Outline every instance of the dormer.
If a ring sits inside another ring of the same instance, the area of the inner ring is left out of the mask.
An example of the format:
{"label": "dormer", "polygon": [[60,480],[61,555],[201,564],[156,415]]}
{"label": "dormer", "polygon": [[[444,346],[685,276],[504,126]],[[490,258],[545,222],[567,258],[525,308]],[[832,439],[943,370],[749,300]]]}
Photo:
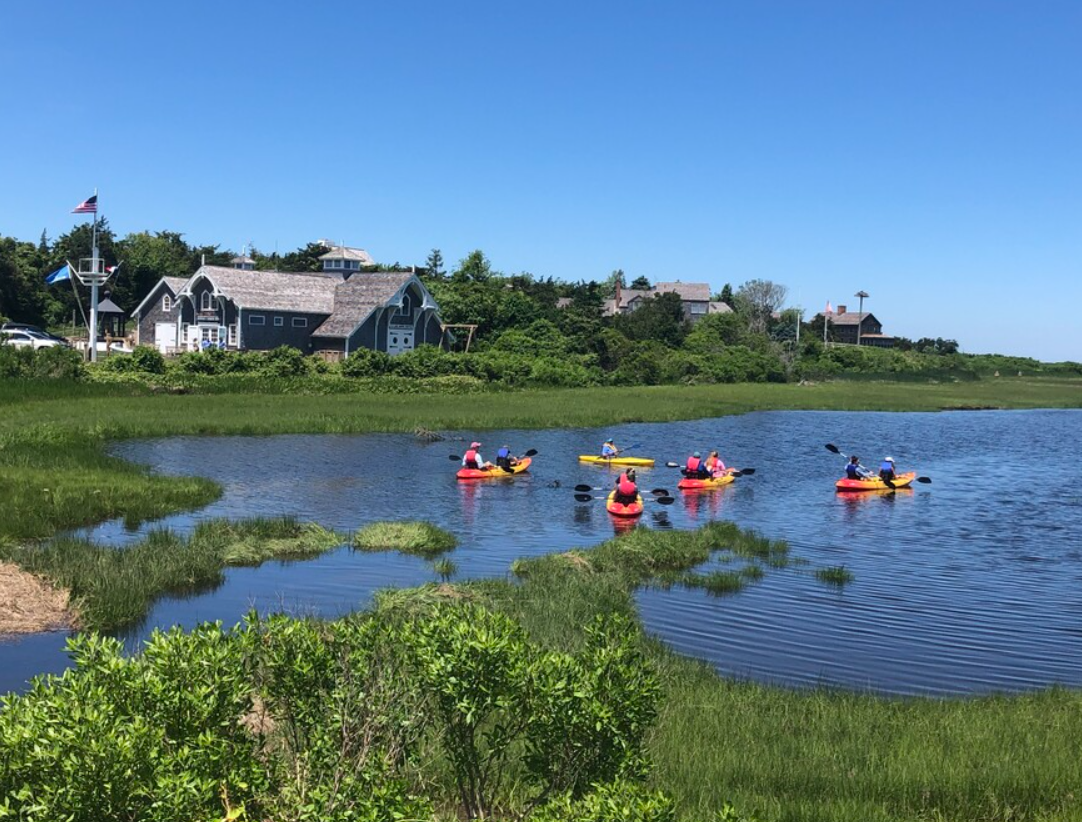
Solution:
{"label": "dormer", "polygon": [[364,267],[375,265],[374,261],[364,249],[341,246],[331,246],[327,252],[319,257],[323,267],[324,272],[341,275],[343,280]]}
{"label": "dormer", "polygon": [[255,270],[255,260],[245,255],[240,255],[231,259],[231,264],[234,269],[245,270]]}

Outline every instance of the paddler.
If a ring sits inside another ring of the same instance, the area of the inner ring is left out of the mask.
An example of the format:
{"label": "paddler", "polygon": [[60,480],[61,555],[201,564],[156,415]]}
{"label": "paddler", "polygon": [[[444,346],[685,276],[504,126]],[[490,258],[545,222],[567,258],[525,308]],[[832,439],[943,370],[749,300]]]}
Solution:
{"label": "paddler", "polygon": [[717,450],[712,450],[705,461],[705,467],[711,477],[716,478],[724,476],[728,474],[729,470],[721,459]]}
{"label": "paddler", "polygon": [[846,466],[846,478],[852,480],[863,480],[873,477],[872,472],[860,465],[860,457],[855,455],[850,458],[849,462]]}
{"label": "paddler", "polygon": [[896,476],[893,457],[886,456],[881,464],[879,472],[879,478],[885,481],[893,481]]}
{"label": "paddler", "polygon": [[629,467],[626,471],[620,474],[616,482],[616,490],[614,498],[614,502],[624,505],[629,505],[637,502],[638,496],[637,486],[635,481],[636,475],[634,468]]}
{"label": "paddler", "polygon": [[700,451],[695,451],[687,461],[683,473],[685,477],[693,479],[706,479],[710,477],[710,472],[707,468],[705,461],[701,457]]}
{"label": "paddler", "polygon": [[518,463],[518,459],[513,456],[510,449],[510,446],[505,444],[501,446],[497,453],[496,462],[496,466],[507,472],[512,472],[514,465]]}
{"label": "paddler", "polygon": [[462,466],[466,468],[477,470],[483,470],[491,467],[491,464],[485,462],[478,449],[482,446],[480,442],[472,442],[469,449],[465,453],[462,460]]}
{"label": "paddler", "polygon": [[601,457],[605,459],[611,459],[617,457],[621,451],[616,447],[612,438],[606,440],[601,449]]}

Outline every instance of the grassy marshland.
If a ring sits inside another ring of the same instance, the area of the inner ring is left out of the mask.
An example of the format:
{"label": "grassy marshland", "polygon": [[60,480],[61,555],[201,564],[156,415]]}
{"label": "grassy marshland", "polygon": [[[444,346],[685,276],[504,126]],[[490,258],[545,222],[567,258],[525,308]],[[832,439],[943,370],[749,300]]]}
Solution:
{"label": "grassy marshland", "polygon": [[194,478],[154,477],[138,466],[104,456],[102,446],[110,440],[177,435],[408,432],[420,427],[430,429],[543,428],[689,419],[775,409],[924,411],[969,406],[1024,408],[1082,406],[1082,379],[1013,378],[955,383],[862,383],[858,392],[845,382],[810,385],[750,384],[489,392],[480,403],[476,396],[443,394],[357,394],[320,396],[260,393],[161,395],[139,385],[99,385],[11,380],[0,382],[0,495],[7,501],[0,534],[26,539],[49,537],[57,531],[119,517],[137,522],[205,505],[221,492],[213,482]]}
{"label": "grassy marshland", "polygon": [[817,569],[815,575],[818,580],[822,582],[838,586],[843,586],[854,580],[854,574],[843,566],[833,566],[825,568]]}
{"label": "grassy marshland", "polygon": [[290,518],[236,521],[214,520],[199,524],[187,539],[167,530],[153,531],[142,540],[123,548],[100,545],[84,539],[64,537],[31,546],[20,546],[10,541],[0,541],[0,555],[33,573],[43,575],[71,592],[83,628],[102,630],[114,629],[141,620],[155,600],[162,595],[196,590],[218,584],[226,566],[255,565],[272,558],[296,558],[316,555],[344,542],[345,538],[314,524],[301,524]]}
{"label": "grassy marshland", "polygon": [[352,542],[353,547],[359,550],[372,552],[387,551],[396,551],[429,559],[434,559],[456,547],[458,541],[454,535],[429,523],[420,521],[379,521],[365,526],[355,533]]}
{"label": "grassy marshland", "polygon": [[[648,652],[661,673],[666,693],[650,746],[655,768],[653,782],[676,798],[682,820],[710,820],[727,801],[763,822],[911,822],[916,819],[961,822],[1062,821],[1082,819],[1082,759],[1076,753],[1082,734],[1082,693],[1058,688],[1030,695],[949,700],[919,698],[887,699],[868,694],[826,690],[795,690],[721,678],[707,665],[676,654],[654,641]],[[591,549],[516,562],[520,585],[491,581],[455,587],[466,595],[477,596],[521,620],[534,639],[557,649],[576,648],[584,641],[581,628],[600,613],[634,614],[633,589],[666,570],[687,569],[706,559],[713,546],[756,544],[758,539],[726,523],[713,523],[696,532],[643,532],[644,538],[632,539],[636,531]]]}
{"label": "grassy marshland", "polygon": [[433,561],[431,564],[434,571],[445,581],[453,577],[458,571],[458,567],[455,562],[447,558],[442,558]]}

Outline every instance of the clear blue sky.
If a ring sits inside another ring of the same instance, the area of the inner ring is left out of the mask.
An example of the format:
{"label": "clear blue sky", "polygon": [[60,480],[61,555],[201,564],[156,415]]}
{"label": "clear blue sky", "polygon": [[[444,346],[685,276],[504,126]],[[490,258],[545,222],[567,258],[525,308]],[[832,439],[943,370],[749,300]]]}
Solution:
{"label": "clear blue sky", "polygon": [[29,239],[70,229],[73,205],[99,186],[105,213],[117,231],[177,229],[193,242],[287,250],[324,236],[365,247],[381,262],[420,263],[433,246],[451,263],[480,247],[500,271],[599,280],[616,268],[655,279],[708,280],[714,287],[758,277],[783,282],[810,313],[863,289],[888,334],[957,337],[965,349],[1082,360],[1082,2],[967,0],[701,2],[537,3],[122,2],[8,3],[0,14],[0,232]]}

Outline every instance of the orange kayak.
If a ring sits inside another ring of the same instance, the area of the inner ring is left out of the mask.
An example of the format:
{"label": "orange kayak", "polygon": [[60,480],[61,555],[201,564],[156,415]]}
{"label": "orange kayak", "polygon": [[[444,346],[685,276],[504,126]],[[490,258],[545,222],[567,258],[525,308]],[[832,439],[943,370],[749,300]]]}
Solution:
{"label": "orange kayak", "polygon": [[643,512],[644,507],[641,495],[637,495],[635,502],[626,505],[615,501],[615,490],[608,495],[606,502],[606,507],[609,512],[615,516],[626,517],[639,517]]}
{"label": "orange kayak", "polygon": [[527,471],[533,459],[528,457],[520,460],[513,466],[510,472],[498,467],[482,469],[461,468],[456,475],[459,480],[470,480],[504,478],[511,477]]}
{"label": "orange kayak", "polygon": [[[847,478],[842,478],[835,483],[836,489],[840,491],[871,491],[888,489],[891,487],[878,477],[859,480],[855,480]],[[916,479],[916,472],[907,472],[909,473],[898,474],[892,482],[894,489],[907,487]]]}

